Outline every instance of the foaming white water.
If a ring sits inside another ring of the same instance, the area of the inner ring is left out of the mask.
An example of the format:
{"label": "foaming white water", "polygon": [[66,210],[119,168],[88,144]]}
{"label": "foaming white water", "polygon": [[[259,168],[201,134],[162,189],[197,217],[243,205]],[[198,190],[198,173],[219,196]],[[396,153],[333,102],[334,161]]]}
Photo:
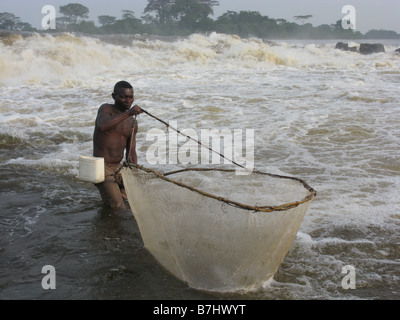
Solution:
{"label": "foaming white water", "polygon": [[[398,160],[400,141],[400,100],[398,88],[400,81],[400,55],[393,53],[396,44],[385,42],[386,52],[368,56],[335,50],[335,41],[292,41],[271,43],[257,39],[246,39],[218,34],[198,35],[180,39],[160,39],[133,37],[119,46],[104,38],[93,38],[67,34],[55,36],[35,36],[18,39],[11,44],[0,43],[0,144],[7,154],[2,154],[4,164],[12,166],[27,166],[71,176],[71,183],[75,183],[79,154],[92,154],[92,133],[97,109],[103,102],[111,102],[111,91],[115,82],[124,79],[130,81],[135,89],[136,103],[155,115],[167,121],[176,121],[179,129],[255,129],[255,167],[263,171],[300,177],[317,190],[318,194],[307,214],[292,250],[274,278],[260,294],[264,297],[301,298],[331,298],[378,297],[383,291],[389,298],[400,291],[394,280],[399,279],[398,255],[400,220],[400,168]],[[163,125],[144,115],[139,115],[138,161],[146,165],[145,155],[150,143],[146,141],[146,133],[153,128],[166,129]],[[352,264],[357,270],[359,289],[349,292],[341,288],[342,268]],[[111,40],[118,42],[118,35]]]}
{"label": "foaming white water", "polygon": [[280,66],[339,70],[343,69],[356,69],[361,66],[373,69],[381,67],[398,67],[398,59],[388,56],[360,59],[359,55],[335,50],[331,44],[318,44],[278,43],[266,42],[259,39],[241,39],[235,36],[229,36],[212,33],[210,36],[194,35],[188,38],[165,41],[154,39],[132,38],[129,46],[113,45],[99,39],[63,34],[55,36],[32,35],[26,38],[16,37],[11,44],[0,43],[1,58],[0,63],[0,80],[3,85],[25,83],[30,85],[39,84],[55,84],[67,87],[79,85],[95,86],[102,82],[107,74],[113,78],[124,76],[134,77],[144,71],[170,74],[171,70],[185,72],[202,68],[215,68],[222,71],[242,69],[270,71]]}

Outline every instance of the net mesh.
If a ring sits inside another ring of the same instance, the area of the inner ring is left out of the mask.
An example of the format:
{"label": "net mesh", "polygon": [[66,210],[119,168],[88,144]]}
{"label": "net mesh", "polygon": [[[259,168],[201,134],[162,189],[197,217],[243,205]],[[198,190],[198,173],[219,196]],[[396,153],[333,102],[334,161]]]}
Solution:
{"label": "net mesh", "polygon": [[289,250],[314,195],[315,191],[299,179],[256,173],[249,175],[235,175],[235,171],[189,169],[170,174],[163,174],[138,166],[121,170],[130,205],[140,230],[145,246],[164,268],[193,288],[206,291],[221,292],[247,291],[259,287],[275,273]]}

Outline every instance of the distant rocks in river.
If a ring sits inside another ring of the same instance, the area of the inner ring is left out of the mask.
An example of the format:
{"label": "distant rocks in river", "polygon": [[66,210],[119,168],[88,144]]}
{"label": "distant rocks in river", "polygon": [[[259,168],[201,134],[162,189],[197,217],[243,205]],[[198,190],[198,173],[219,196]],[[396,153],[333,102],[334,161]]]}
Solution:
{"label": "distant rocks in river", "polygon": [[385,49],[383,45],[378,43],[379,44],[370,44],[366,43],[364,44],[360,44],[360,47],[359,52],[362,54],[370,54],[382,52],[385,52]]}
{"label": "distant rocks in river", "polygon": [[398,49],[396,49],[395,52],[400,53],[400,48]]}
{"label": "distant rocks in river", "polygon": [[343,51],[347,51],[358,52],[359,50],[359,46],[349,46],[349,44],[348,43],[338,42],[335,48]]}
{"label": "distant rocks in river", "polygon": [[358,52],[358,53],[366,55],[376,53],[385,52],[385,46],[379,43],[371,43],[373,44],[367,43],[362,43],[358,45],[357,44],[349,45],[348,43],[338,42],[335,48],[340,50],[347,51]]}

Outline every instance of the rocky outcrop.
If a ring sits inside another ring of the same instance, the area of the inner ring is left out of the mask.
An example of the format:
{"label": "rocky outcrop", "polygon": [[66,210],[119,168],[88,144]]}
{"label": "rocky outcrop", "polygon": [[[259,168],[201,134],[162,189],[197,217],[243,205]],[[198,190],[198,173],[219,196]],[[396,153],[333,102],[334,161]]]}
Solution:
{"label": "rocky outcrop", "polygon": [[347,51],[358,52],[358,48],[355,46],[348,47],[350,46],[347,43],[339,42],[337,43],[335,48],[338,49],[342,50],[343,51]]}
{"label": "rocky outcrop", "polygon": [[400,48],[398,49],[396,49],[395,52],[400,53]]}
{"label": "rocky outcrop", "polygon": [[359,52],[366,55],[369,54],[384,52],[385,52],[385,49],[383,45],[378,43],[379,44],[375,44],[361,43],[360,46]]}
{"label": "rocky outcrop", "polygon": [[366,55],[375,53],[384,52],[385,52],[385,49],[383,45],[378,43],[368,44],[370,43],[362,43],[358,46],[351,46],[350,48],[349,44],[341,42],[338,42],[335,48],[340,50],[347,51],[358,52],[358,53]]}

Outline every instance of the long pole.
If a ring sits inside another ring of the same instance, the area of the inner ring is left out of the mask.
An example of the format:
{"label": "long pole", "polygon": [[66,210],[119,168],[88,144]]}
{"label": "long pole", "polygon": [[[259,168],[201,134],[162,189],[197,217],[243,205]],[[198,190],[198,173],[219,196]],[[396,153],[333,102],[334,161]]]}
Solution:
{"label": "long pole", "polygon": [[244,169],[248,170],[250,170],[245,167],[232,160],[225,157],[225,156],[209,147],[203,144],[199,141],[183,133],[179,130],[169,125],[170,124],[161,119],[151,114],[147,111],[143,109],[142,110],[142,111],[151,117],[162,123],[168,127],[166,128],[170,128],[180,134],[186,137],[195,142],[201,146],[217,154],[228,161]]}

